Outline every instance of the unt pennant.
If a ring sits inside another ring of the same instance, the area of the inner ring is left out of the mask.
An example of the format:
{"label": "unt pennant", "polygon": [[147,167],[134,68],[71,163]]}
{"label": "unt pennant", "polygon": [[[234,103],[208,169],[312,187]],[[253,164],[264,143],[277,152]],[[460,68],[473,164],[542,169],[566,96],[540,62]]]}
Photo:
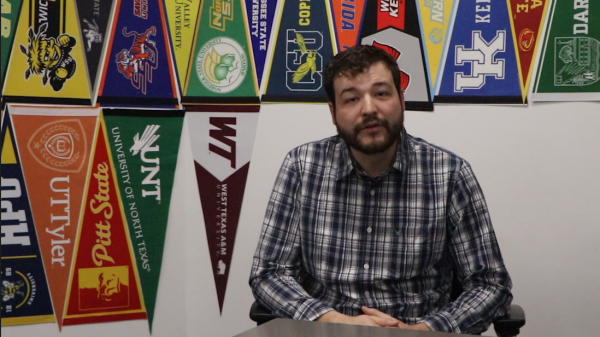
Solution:
{"label": "unt pennant", "polygon": [[87,179],[87,185],[84,193],[83,206],[75,248],[74,262],[70,275],[63,324],[67,325],[126,320],[146,318],[145,308],[143,303],[138,275],[132,255],[132,248],[124,217],[124,211],[121,206],[120,197],[108,147],[104,123],[99,123],[100,127],[96,128],[96,139]]}
{"label": "unt pennant", "polygon": [[195,112],[186,114],[190,135],[198,185],[203,212],[209,250],[216,287],[219,309],[222,313],[228,277],[231,268],[232,256],[238,224],[258,119],[259,113],[245,113]]}
{"label": "unt pennant", "polygon": [[85,64],[83,42],[80,33],[75,4],[75,0],[35,1],[24,1],[15,34],[12,53],[5,80],[11,85],[5,87],[3,93],[6,102],[41,103],[91,105],[90,83]]}
{"label": "unt pennant", "polygon": [[365,11],[365,16],[360,34],[362,45],[374,45],[384,50],[396,60],[400,69],[400,84],[404,94],[407,110],[416,110],[433,111],[432,97],[430,93],[429,77],[427,71],[420,26],[417,11],[416,0],[398,1],[391,1],[380,0],[376,1],[368,1]]}
{"label": "unt pennant", "polygon": [[102,106],[143,106],[154,105],[176,107],[179,103],[179,93],[164,11],[163,0],[117,0],[113,23],[107,56],[104,61],[104,74],[99,86],[98,103]]}
{"label": "unt pennant", "polygon": [[182,102],[192,104],[214,103],[219,104],[244,103],[258,103],[258,95],[253,56],[251,52],[250,41],[245,9],[245,2],[241,0],[208,0],[202,1],[193,49],[192,58],[189,62],[189,69]]}
{"label": "unt pennant", "polygon": [[460,0],[458,5],[453,29],[439,87],[434,102],[449,103],[470,103],[519,104],[523,103],[517,60],[514,45],[512,41],[512,30],[508,13],[508,6],[506,0]]}
{"label": "unt pennant", "polygon": [[45,273],[33,219],[19,154],[14,133],[13,125],[9,118],[9,112],[3,115],[1,134],[1,200],[2,204],[1,221],[1,249],[2,253],[1,264],[2,297],[1,304],[1,326],[10,325],[55,322]]}
{"label": "unt pennant", "polygon": [[105,46],[108,42],[107,34],[109,26],[111,22],[113,11],[113,0],[75,0],[77,4],[77,10],[82,39],[81,43],[84,49],[86,60],[86,64],[92,88],[93,98],[97,97],[98,81],[98,73],[105,56]]}
{"label": "unt pennant", "polygon": [[95,129],[98,118],[98,109],[11,107],[10,112],[13,122],[26,183],[30,193],[29,197],[32,207],[36,230],[48,281],[55,315],[60,329],[62,325],[62,319],[77,231]]}
{"label": "unt pennant", "polygon": [[336,40],[337,44],[336,46],[338,51],[343,51],[355,45],[359,44],[359,36],[362,23],[366,0],[331,0],[330,3],[334,23]]}
{"label": "unt pennant", "polygon": [[260,89],[262,81],[269,46],[277,4],[277,0],[245,0],[249,28],[255,67],[257,76],[258,86]]}
{"label": "unt pennant", "polygon": [[2,0],[1,20],[0,49],[0,92],[2,92],[4,87],[4,81],[15,35],[15,30],[21,8],[22,0]]}
{"label": "unt pennant", "polygon": [[103,113],[108,135],[108,139],[127,221],[147,312],[150,330],[152,325],[162,261],[173,183],[183,123],[183,111],[149,110],[118,110],[104,109]]}
{"label": "unt pennant", "polygon": [[577,100],[600,101],[600,22],[598,18],[600,14],[600,1],[590,1],[554,0],[549,15],[543,47],[532,94],[532,101],[573,101]]}
{"label": "unt pennant", "polygon": [[191,57],[192,49],[201,0],[165,0],[165,6],[168,19],[168,24],[169,28],[171,45],[173,50],[180,88],[183,88],[187,78],[187,71]]}

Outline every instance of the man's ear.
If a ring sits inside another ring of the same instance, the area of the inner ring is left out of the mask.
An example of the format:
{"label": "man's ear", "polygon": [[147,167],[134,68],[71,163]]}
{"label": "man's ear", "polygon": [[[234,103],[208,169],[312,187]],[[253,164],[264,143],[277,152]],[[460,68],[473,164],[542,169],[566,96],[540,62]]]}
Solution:
{"label": "man's ear", "polygon": [[328,103],[328,104],[330,111],[330,113],[332,118],[332,122],[334,125],[338,125],[337,124],[335,113],[335,108],[333,103],[331,102]]}
{"label": "man's ear", "polygon": [[400,92],[399,96],[401,105],[402,106],[402,110],[403,112],[406,111],[405,104],[404,90],[401,89]]}

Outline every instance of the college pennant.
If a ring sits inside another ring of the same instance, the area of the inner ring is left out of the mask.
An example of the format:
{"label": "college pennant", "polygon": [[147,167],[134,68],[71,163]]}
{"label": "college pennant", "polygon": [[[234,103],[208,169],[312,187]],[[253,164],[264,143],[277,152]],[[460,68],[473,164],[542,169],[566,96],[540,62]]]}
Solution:
{"label": "college pennant", "polygon": [[24,1],[15,34],[11,57],[5,80],[12,85],[4,87],[4,97],[7,102],[65,104],[91,105],[90,85],[85,62],[83,48],[84,42],[81,38],[75,5],[75,0],[57,0],[55,1]]}
{"label": "college pennant", "polygon": [[270,40],[275,12],[277,4],[277,0],[245,0],[251,41],[258,86],[260,88],[261,86]]}
{"label": "college pennant", "polygon": [[183,111],[153,110],[120,110],[104,109],[103,113],[108,135],[109,142],[119,187],[134,253],[150,327],[151,331],[158,288],[171,196],[184,115]]}
{"label": "college pennant", "polygon": [[240,104],[259,103],[254,59],[251,51],[249,34],[245,9],[245,2],[241,0],[206,0],[201,3],[191,60],[189,61],[188,74],[182,101],[187,104]]}
{"label": "college pennant", "polygon": [[532,101],[600,101],[600,22],[598,18],[600,14],[600,1],[582,1],[554,0],[549,14],[548,25],[545,30],[544,43],[538,68],[534,87],[532,91]]}
{"label": "college pennant", "polygon": [[75,248],[73,265],[70,275],[63,324],[68,325],[138,319],[146,319],[146,315],[137,271],[134,260],[131,255],[132,249],[117,186],[114,168],[107,144],[107,136],[104,123],[101,118],[96,134],[83,202],[83,206]]}
{"label": "college pennant", "polygon": [[337,44],[337,51],[343,51],[358,44],[360,31],[362,23],[366,0],[330,0],[332,10],[335,33]]}
{"label": "college pennant", "polygon": [[433,111],[433,106],[422,42],[421,31],[417,11],[416,0],[400,1],[379,0],[375,1],[367,1],[361,34],[361,45],[374,45],[384,50],[396,60],[400,69],[400,85],[403,90],[407,110],[416,110]]}
{"label": "college pennant", "polygon": [[100,83],[98,95],[98,102],[102,106],[142,106],[179,107],[179,94],[173,61],[164,11],[163,0],[117,0],[108,51],[104,61],[103,76]]}
{"label": "college pennant", "polygon": [[2,0],[1,21],[2,22],[0,38],[0,92],[2,92],[4,87],[4,81],[15,35],[15,29],[19,17],[19,13],[22,4],[22,0]]}
{"label": "college pennant", "polygon": [[518,67],[514,44],[512,42],[512,32],[506,0],[485,0],[469,1],[463,0],[458,3],[452,34],[443,69],[440,70],[442,75],[435,98],[435,102],[446,103],[485,103],[500,104],[504,103],[519,104],[523,103]]}
{"label": "college pennant", "polygon": [[28,190],[25,183],[12,123],[8,113],[4,113],[1,132],[1,197],[2,201],[1,224],[1,248],[2,254],[1,261],[1,287],[2,291],[1,326],[10,325],[55,322],[46,278],[28,196]]}
{"label": "college pennant", "polygon": [[328,102],[323,83],[323,72],[325,64],[336,52],[334,42],[334,34],[331,29],[331,15],[329,5],[329,0],[321,0],[308,2],[300,0],[285,0],[280,3],[281,8],[277,22],[274,39],[275,43],[270,53],[267,70],[267,76],[262,102],[315,103],[324,103]]}
{"label": "college pennant", "polygon": [[11,107],[10,112],[12,118],[25,179],[28,189],[33,192],[29,194],[36,230],[51,294],[53,307],[59,327],[61,327],[68,282],[88,168],[91,149],[99,110],[94,109]]}
{"label": "college pennant", "polygon": [[205,226],[220,312],[222,312],[238,224],[258,119],[258,110],[252,112],[191,112],[186,113],[196,171],[197,180],[204,217]]}

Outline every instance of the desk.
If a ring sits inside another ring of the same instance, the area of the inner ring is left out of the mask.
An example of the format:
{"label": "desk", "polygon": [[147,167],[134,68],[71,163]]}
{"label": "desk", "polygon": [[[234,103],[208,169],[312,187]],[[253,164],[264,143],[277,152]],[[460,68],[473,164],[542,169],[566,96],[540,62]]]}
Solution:
{"label": "desk", "polygon": [[440,332],[431,332],[399,329],[395,328],[386,328],[356,325],[341,324],[318,322],[291,320],[293,319],[275,319],[236,336],[234,337],[442,337],[457,336],[452,334]]}

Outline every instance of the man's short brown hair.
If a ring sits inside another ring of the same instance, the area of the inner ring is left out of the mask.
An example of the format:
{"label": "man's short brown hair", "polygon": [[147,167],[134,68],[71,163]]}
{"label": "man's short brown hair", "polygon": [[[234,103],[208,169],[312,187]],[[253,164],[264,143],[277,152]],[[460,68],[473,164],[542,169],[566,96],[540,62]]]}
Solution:
{"label": "man's short brown hair", "polygon": [[334,80],[339,76],[355,77],[368,69],[376,63],[383,62],[390,71],[396,88],[400,95],[400,73],[399,68],[395,60],[387,52],[380,48],[370,45],[357,45],[339,53],[332,58],[325,68],[324,72],[325,88],[328,98],[331,103],[335,104],[335,99]]}

